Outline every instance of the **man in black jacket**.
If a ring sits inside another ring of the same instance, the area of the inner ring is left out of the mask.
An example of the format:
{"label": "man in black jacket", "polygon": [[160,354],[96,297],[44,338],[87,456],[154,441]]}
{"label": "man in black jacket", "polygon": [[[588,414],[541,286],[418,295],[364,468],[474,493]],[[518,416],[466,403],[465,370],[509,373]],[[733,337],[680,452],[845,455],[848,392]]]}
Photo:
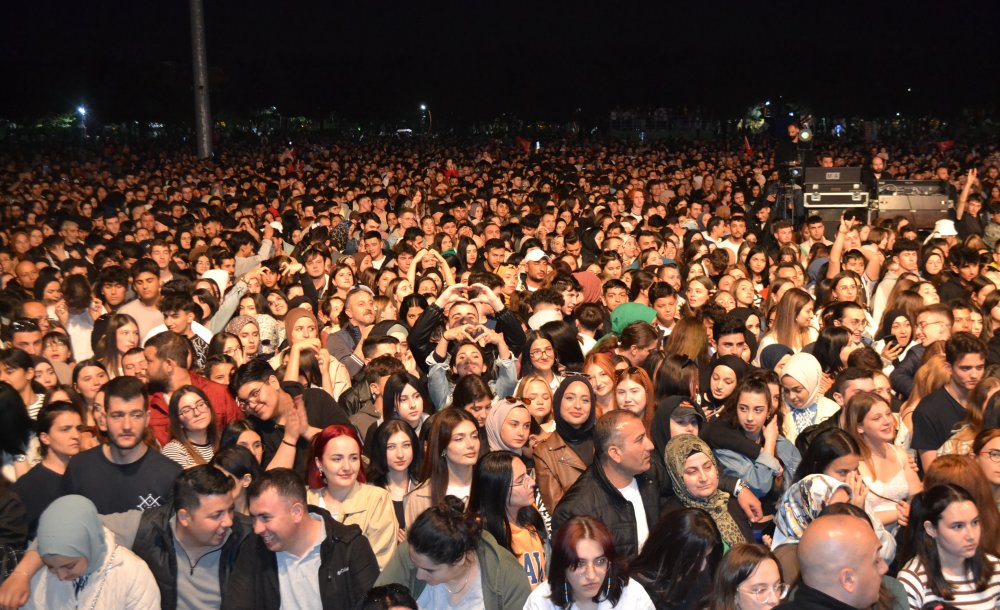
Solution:
{"label": "man in black jacket", "polygon": [[848,515],[829,515],[817,518],[806,529],[801,538],[798,551],[802,582],[795,592],[795,599],[776,608],[787,610],[847,610],[869,608],[878,601],[882,575],[889,569],[879,554],[879,540],[870,524],[857,517]]}
{"label": "man in black jacket", "polygon": [[557,506],[552,519],[553,532],[575,515],[590,515],[599,519],[609,527],[619,555],[635,558],[660,515],[662,504],[659,481],[651,459],[653,444],[647,436],[641,418],[628,410],[615,410],[604,415],[598,420],[594,433],[595,458],[592,464],[569,489]]}
{"label": "man in black jacket", "polygon": [[[205,464],[186,470],[175,481],[172,506],[164,506],[143,511],[135,510],[101,516],[103,524],[114,533],[118,543],[129,548],[147,563],[160,589],[161,606],[164,610],[218,608],[223,602],[223,594],[242,545],[253,534],[249,520],[241,515],[234,515],[232,492],[235,481],[215,467]],[[26,599],[29,578],[43,565],[36,551],[30,550],[4,586],[3,597],[22,587]]]}
{"label": "man in black jacket", "polygon": [[327,511],[307,504],[304,480],[291,470],[279,468],[268,471],[248,488],[249,509],[257,536],[242,548],[223,599],[222,610],[278,610],[283,607],[300,608],[315,608],[319,599],[324,610],[354,608],[374,584],[380,570],[370,545],[357,525],[344,525],[334,520]]}

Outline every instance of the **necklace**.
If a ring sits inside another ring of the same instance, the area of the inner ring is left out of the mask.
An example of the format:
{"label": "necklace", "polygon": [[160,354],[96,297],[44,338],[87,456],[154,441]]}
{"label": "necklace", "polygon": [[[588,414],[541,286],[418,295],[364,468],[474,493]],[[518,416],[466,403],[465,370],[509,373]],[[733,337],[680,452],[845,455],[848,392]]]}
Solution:
{"label": "necklace", "polygon": [[466,577],[461,587],[453,591],[448,587],[447,583],[443,583],[447,592],[451,595],[455,594],[460,593],[465,589],[469,582],[471,576],[472,568],[471,564],[467,571]]}

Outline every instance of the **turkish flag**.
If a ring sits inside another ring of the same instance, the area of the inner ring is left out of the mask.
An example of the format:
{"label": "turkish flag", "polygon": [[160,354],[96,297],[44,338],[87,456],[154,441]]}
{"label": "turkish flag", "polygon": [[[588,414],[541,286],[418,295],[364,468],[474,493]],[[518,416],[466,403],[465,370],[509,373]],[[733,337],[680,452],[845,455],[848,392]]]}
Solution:
{"label": "turkish flag", "polygon": [[954,140],[946,140],[935,143],[940,152],[943,153],[954,148],[956,143]]}

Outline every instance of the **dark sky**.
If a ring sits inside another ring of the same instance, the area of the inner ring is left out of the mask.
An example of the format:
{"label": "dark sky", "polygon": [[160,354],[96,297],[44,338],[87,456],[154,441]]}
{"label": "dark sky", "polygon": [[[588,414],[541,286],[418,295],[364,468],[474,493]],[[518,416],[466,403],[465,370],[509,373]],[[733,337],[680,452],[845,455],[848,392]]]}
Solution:
{"label": "dark sky", "polygon": [[[932,110],[950,112],[963,106],[996,107],[1000,89],[996,69],[1000,55],[1000,10],[994,2],[791,2],[762,0],[747,2],[661,0],[655,3],[506,1],[424,2],[205,0],[213,112],[220,116],[275,105],[281,113],[319,116],[332,111],[350,119],[391,119],[411,115],[422,101],[431,105],[436,121],[487,118],[508,111],[528,119],[568,117],[576,107],[598,117],[613,105],[697,105],[731,115],[758,100],[779,95],[804,102],[821,113],[869,115]],[[84,102],[100,119],[189,120],[192,113],[189,5],[183,0],[7,2],[0,28],[0,118],[28,118],[64,111]]]}

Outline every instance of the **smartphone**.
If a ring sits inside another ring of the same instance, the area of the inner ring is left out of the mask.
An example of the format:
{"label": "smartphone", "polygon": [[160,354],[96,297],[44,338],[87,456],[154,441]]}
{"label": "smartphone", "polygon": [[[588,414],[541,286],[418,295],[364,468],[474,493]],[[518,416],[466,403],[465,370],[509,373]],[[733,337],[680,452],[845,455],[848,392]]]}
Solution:
{"label": "smartphone", "polygon": [[898,339],[894,336],[893,336],[886,340],[886,347],[895,346],[899,345],[898,344]]}

